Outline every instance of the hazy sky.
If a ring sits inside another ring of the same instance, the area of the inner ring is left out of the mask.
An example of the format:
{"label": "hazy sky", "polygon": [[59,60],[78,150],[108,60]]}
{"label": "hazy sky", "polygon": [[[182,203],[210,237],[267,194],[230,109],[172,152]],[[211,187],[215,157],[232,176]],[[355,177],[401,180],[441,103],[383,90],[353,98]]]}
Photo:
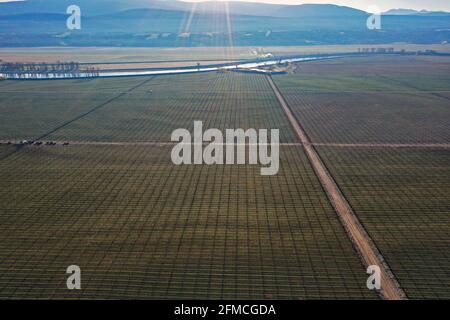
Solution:
{"label": "hazy sky", "polygon": [[[382,11],[394,8],[409,8],[419,10],[419,9],[436,10],[441,10],[450,11],[450,0],[304,0],[306,1],[300,0],[243,0],[245,1],[258,2],[291,4],[314,3],[329,3],[349,6],[361,9],[366,10],[371,6],[376,5],[380,7]],[[186,1],[204,1],[202,0],[183,0]],[[0,0],[0,2],[6,2],[12,0]],[[76,0],[73,1],[76,3]]]}

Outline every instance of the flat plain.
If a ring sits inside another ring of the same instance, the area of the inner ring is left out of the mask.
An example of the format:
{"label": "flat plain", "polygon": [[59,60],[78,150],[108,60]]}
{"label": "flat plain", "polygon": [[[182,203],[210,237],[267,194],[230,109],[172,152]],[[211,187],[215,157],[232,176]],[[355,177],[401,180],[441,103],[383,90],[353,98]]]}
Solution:
{"label": "flat plain", "polygon": [[0,105],[0,111],[5,115],[0,119],[2,139],[36,139],[43,136],[48,140],[129,142],[170,141],[171,134],[175,129],[182,128],[192,130],[194,121],[203,121],[205,129],[212,128],[223,130],[230,128],[280,129],[280,141],[291,142],[295,141],[292,131],[265,78],[261,76],[224,73],[226,74],[203,74],[184,76],[141,77],[113,79],[97,79],[86,81],[75,80],[53,81],[38,81],[31,83],[20,82],[4,88],[0,95],[3,99]]}
{"label": "flat plain", "polygon": [[[265,77],[257,75],[233,73],[210,73],[196,75],[53,81],[0,81],[0,141],[27,139],[76,143],[52,146],[0,146],[0,298],[168,298],[191,299],[211,298],[244,299],[375,299],[379,296],[366,288],[367,275],[359,257],[331,205],[305,154],[292,129]],[[450,298],[448,274],[450,230],[449,120],[450,64],[448,59],[440,57],[373,56],[298,64],[296,74],[273,76],[274,80],[341,190],[394,273],[409,298]],[[171,146],[155,144],[169,142],[171,132],[178,128],[192,129],[194,119],[203,121],[205,128],[281,129],[280,173],[272,177],[260,176],[260,166],[174,166],[170,159]],[[76,263],[83,269],[82,291],[67,291],[65,268]],[[442,144],[432,149],[423,144]],[[138,145],[149,141],[155,145]]]}
{"label": "flat plain", "polygon": [[319,147],[319,152],[366,228],[378,246],[409,297],[415,299],[450,299],[449,285],[450,281],[448,270],[450,263],[449,245],[450,233],[450,201],[449,197],[450,185],[450,149],[425,149],[415,148],[395,150],[388,149]]}
{"label": "flat plain", "polygon": [[[254,59],[256,55],[252,54],[256,47],[242,46],[232,48],[216,46],[218,47],[193,47],[185,48],[181,47],[173,48],[147,48],[125,47],[120,48],[94,47],[81,48],[71,47],[61,47],[27,48],[27,51],[22,48],[0,48],[0,53],[3,61],[14,62],[44,62],[67,61],[78,61],[82,63],[89,63],[96,64],[100,61],[107,64],[128,63],[139,63],[166,64],[171,62],[176,63],[186,62],[193,66],[192,62],[220,61],[250,59]],[[361,45],[317,45],[313,46],[265,46],[263,51],[279,56],[283,56],[305,54],[314,54],[352,52],[357,52]],[[406,44],[382,45],[372,45],[371,48],[382,48],[391,47],[398,51],[402,50],[415,51],[435,50],[441,52],[450,53],[450,44],[417,45],[411,44]]]}
{"label": "flat plain", "polygon": [[273,77],[294,112],[313,142],[326,143],[450,143],[450,114],[448,94],[450,90],[450,64],[447,57],[407,57],[403,56],[383,57],[372,57],[350,58],[299,65],[297,73],[293,75]]}
{"label": "flat plain", "polygon": [[448,270],[450,263],[449,251],[450,231],[450,158],[450,105],[449,101],[450,83],[450,62],[448,58],[412,57],[371,57],[373,58],[346,59],[301,65],[297,74],[285,77],[277,76],[276,80],[297,118],[311,139],[328,169],[385,259],[409,298],[418,299],[446,299],[450,298]]}
{"label": "flat plain", "polygon": [[[258,166],[175,166],[170,161],[170,147],[117,146],[57,146],[25,149],[0,162],[2,175],[0,193],[2,232],[0,238],[0,298],[147,298],[286,299],[376,298],[376,294],[365,288],[366,273],[300,147],[282,147],[281,173],[272,177],[261,177]],[[65,288],[65,268],[73,263],[83,269],[82,291],[71,292]]]}

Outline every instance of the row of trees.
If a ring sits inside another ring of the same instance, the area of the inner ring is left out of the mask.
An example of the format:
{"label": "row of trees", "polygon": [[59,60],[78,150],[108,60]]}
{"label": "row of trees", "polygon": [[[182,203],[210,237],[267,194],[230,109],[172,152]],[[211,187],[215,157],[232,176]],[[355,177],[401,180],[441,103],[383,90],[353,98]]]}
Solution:
{"label": "row of trees", "polygon": [[363,53],[383,53],[381,54],[388,53],[394,53],[394,48],[390,47],[388,48],[358,48],[358,52]]}
{"label": "row of trees", "polygon": [[80,62],[68,62],[46,63],[16,63],[6,62],[4,63],[0,63],[0,72],[9,78],[68,78],[87,77],[91,78],[99,76],[99,68],[89,67],[83,70],[80,67]]}

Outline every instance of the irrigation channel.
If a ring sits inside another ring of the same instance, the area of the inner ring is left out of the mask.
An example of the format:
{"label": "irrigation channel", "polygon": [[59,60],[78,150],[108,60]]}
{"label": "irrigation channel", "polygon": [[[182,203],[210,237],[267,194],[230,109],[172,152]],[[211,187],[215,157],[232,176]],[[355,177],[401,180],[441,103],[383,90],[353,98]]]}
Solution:
{"label": "irrigation channel", "polygon": [[[353,54],[325,55],[283,58],[258,61],[243,61],[230,64],[211,65],[209,66],[170,68],[151,70],[146,69],[118,70],[107,70],[99,71],[95,78],[129,77],[134,76],[147,76],[170,75],[208,72],[221,71],[237,71],[267,74],[271,74],[275,72],[263,68],[281,64],[322,60],[341,58],[356,55],[361,56],[361,54]],[[0,77],[10,80],[54,80],[88,78],[92,78],[91,72],[79,71],[76,76],[64,73],[23,73],[19,76],[15,74],[0,73]]]}

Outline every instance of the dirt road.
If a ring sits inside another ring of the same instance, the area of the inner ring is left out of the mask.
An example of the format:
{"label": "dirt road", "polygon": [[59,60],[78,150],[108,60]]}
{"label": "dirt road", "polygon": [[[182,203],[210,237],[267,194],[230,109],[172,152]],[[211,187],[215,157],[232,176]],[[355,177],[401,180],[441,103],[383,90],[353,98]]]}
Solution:
{"label": "dirt road", "polygon": [[300,141],[303,145],[308,158],[322,185],[329,199],[354,246],[355,246],[363,263],[366,268],[372,265],[377,265],[381,271],[381,284],[380,295],[383,299],[394,300],[407,299],[405,294],[380,252],[358,219],[355,213],[321,160],[318,154],[311,143],[307,135],[295,117],[287,103],[270,76],[266,77],[277,98],[282,108],[294,129]]}

